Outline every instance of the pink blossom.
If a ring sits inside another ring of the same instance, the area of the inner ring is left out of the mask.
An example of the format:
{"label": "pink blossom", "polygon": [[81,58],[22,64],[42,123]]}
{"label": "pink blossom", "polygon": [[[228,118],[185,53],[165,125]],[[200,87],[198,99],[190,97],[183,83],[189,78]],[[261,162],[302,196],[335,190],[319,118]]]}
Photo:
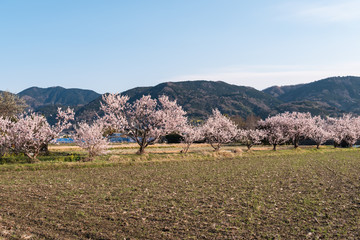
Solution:
{"label": "pink blossom", "polygon": [[309,131],[307,135],[308,135],[308,137],[314,141],[315,141],[317,147],[319,150],[319,146],[324,143],[331,138],[331,135],[327,128],[327,121],[319,116],[314,116],[311,120]]}
{"label": "pink blossom", "polygon": [[181,137],[182,135],[183,140],[184,141],[182,141],[185,145],[182,151],[182,153],[187,153],[191,144],[195,142],[196,141],[202,140],[204,138],[203,131],[201,126],[194,126],[190,124],[186,124],[180,132]]}
{"label": "pink blossom", "polygon": [[259,123],[259,127],[266,132],[266,139],[272,146],[273,144],[273,150],[276,150],[277,145],[283,144],[288,141],[290,140],[290,136],[286,134],[288,125],[287,120],[283,116],[278,114],[274,116],[266,118],[265,120],[260,120]]}
{"label": "pink blossom", "polygon": [[342,117],[338,118],[328,118],[328,130],[331,135],[332,140],[334,141],[334,145],[335,147],[339,145],[343,142],[350,146],[354,145],[357,140],[359,139],[360,135],[360,124],[359,117],[355,117],[351,114],[344,114]]}
{"label": "pink blossom", "polygon": [[266,137],[266,131],[257,129],[253,130],[254,129],[239,129],[236,138],[236,140],[246,145],[249,151],[253,145],[261,144],[263,139]]}
{"label": "pink blossom", "polygon": [[215,151],[219,150],[222,144],[232,142],[237,133],[237,128],[235,124],[235,123],[225,116],[221,114],[219,110],[218,109],[214,109],[211,116],[206,120],[204,125],[203,128],[203,132],[206,139],[214,149]]}
{"label": "pink blossom", "polygon": [[12,125],[10,120],[8,117],[2,118],[4,117],[0,117],[0,157],[2,157],[9,148],[10,144],[9,137],[9,132],[11,129]]}
{"label": "pink blossom", "polygon": [[53,139],[54,133],[51,127],[48,123],[45,117],[34,113],[24,114],[20,116],[13,122],[11,122],[11,129],[8,133],[10,144],[10,149],[14,152],[18,153],[22,153],[29,157],[30,162],[34,162],[41,150],[44,145]]}
{"label": "pink blossom", "polygon": [[142,154],[147,146],[159,140],[160,137],[170,133],[180,131],[185,124],[187,120],[185,116],[186,112],[181,107],[177,105],[176,101],[171,101],[165,96],[160,97],[158,101],[156,99],[152,99],[150,95],[142,97],[132,103],[128,103],[129,98],[126,96],[121,96],[118,94],[110,94],[103,98],[104,103],[101,108],[105,114],[104,119],[119,132],[123,133],[138,143],[140,147],[138,153],[138,154]]}
{"label": "pink blossom", "polygon": [[98,120],[89,125],[88,123],[84,122],[78,124],[75,128],[76,133],[74,137],[75,143],[80,147],[84,149],[88,152],[89,158],[89,160],[93,160],[94,157],[101,154],[105,153],[107,148],[108,148],[108,143],[107,138],[104,137],[103,134],[105,124],[102,120]]}

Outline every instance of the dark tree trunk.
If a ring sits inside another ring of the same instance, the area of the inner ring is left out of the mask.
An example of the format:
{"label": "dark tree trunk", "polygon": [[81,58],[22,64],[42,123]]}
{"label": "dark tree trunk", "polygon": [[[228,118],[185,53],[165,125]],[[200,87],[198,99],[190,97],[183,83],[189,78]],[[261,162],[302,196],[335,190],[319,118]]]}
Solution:
{"label": "dark tree trunk", "polygon": [[211,142],[210,143],[210,144],[214,149],[215,152],[218,152],[220,149],[221,144],[219,143],[215,144]]}
{"label": "dark tree trunk", "polygon": [[186,144],[186,147],[180,152],[186,154],[188,151],[191,144]]}
{"label": "dark tree trunk", "polygon": [[48,148],[48,144],[46,143],[42,145],[40,152],[41,152],[48,156],[49,155],[50,155],[49,149]]}
{"label": "dark tree trunk", "polygon": [[293,141],[293,144],[295,149],[299,147],[299,138],[297,137],[295,137]]}
{"label": "dark tree trunk", "polygon": [[140,145],[140,147],[136,154],[141,155],[145,153],[145,146],[144,145]]}

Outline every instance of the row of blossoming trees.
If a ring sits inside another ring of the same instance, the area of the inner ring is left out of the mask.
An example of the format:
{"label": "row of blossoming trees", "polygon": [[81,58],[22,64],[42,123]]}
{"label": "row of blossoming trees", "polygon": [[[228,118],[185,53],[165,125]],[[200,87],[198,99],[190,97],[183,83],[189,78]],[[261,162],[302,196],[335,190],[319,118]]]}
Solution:
{"label": "row of blossoming trees", "polygon": [[[318,147],[328,140],[332,140],[335,146],[344,143],[351,147],[360,137],[360,118],[347,114],[339,118],[322,118],[318,116],[313,117],[310,113],[288,112],[276,115],[259,121],[256,129],[240,129],[228,118],[221,114],[219,110],[214,109],[212,115],[200,125],[193,125],[186,116],[186,112],[174,101],[170,101],[168,97],[162,96],[156,100],[147,95],[131,103],[128,96],[122,96],[118,94],[109,94],[104,96],[101,106],[104,116],[97,119],[91,123],[84,122],[73,124],[74,132],[72,137],[78,145],[88,151],[90,159],[106,150],[108,145],[107,134],[116,132],[124,134],[139,144],[138,154],[143,154],[147,146],[157,141],[167,134],[176,133],[181,135],[185,146],[182,152],[186,153],[193,142],[206,140],[217,152],[223,143],[240,142],[244,144],[250,149],[253,145],[265,142],[273,145],[274,151],[278,145],[291,142],[296,149],[302,139],[312,139]],[[65,129],[69,129],[74,118],[74,111],[70,109],[63,111],[58,108],[57,123],[51,127],[43,116],[33,113],[24,114],[14,117],[0,117],[0,158],[5,152],[21,153],[27,156],[30,162],[35,161],[41,150],[46,149],[49,143],[59,136]]]}

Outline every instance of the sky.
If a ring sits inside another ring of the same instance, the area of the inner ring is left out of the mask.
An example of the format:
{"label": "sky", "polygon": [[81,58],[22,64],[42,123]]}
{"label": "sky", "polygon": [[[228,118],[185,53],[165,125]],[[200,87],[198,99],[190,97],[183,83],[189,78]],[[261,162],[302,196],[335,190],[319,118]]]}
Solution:
{"label": "sky", "polygon": [[150,0],[53,0],[1,0],[0,5],[0,89],[16,93],[32,86],[44,87],[59,86],[70,88],[91,89],[99,93],[112,92],[121,92],[134,87],[143,86],[151,86],[168,81],[205,80],[223,81],[233,84],[253,87],[259,90],[275,85],[287,85],[310,82],[332,76],[360,76],[360,0],[304,0],[300,1],[282,0]]}

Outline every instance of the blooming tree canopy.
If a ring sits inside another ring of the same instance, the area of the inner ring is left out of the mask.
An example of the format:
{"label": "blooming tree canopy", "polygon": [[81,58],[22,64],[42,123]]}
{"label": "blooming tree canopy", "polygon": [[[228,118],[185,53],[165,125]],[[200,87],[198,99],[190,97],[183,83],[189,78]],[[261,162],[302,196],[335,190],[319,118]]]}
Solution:
{"label": "blooming tree canopy", "polygon": [[70,126],[69,120],[73,119],[74,114],[73,110],[69,109],[64,112],[59,108],[57,117],[58,121],[55,126],[50,126],[45,117],[41,115],[31,112],[27,114],[25,113],[17,117],[12,121],[9,122],[9,126],[7,132],[7,137],[9,142],[8,146],[10,150],[16,153],[22,153],[28,157],[30,162],[36,161],[37,157],[44,146],[45,146],[55,138],[66,128]]}
{"label": "blooming tree canopy", "polygon": [[259,129],[240,129],[238,132],[237,136],[236,134],[236,140],[239,141],[247,146],[248,150],[250,150],[253,145],[261,144],[262,140],[266,137],[266,131]]}
{"label": "blooming tree canopy", "polygon": [[272,145],[273,145],[273,150],[276,151],[276,147],[281,144],[283,144],[288,141],[290,140],[289,136],[286,134],[288,125],[287,119],[282,116],[282,115],[279,114],[274,116],[266,118],[265,120],[260,120],[259,123],[259,127],[265,131],[266,133],[266,138],[268,142]]}
{"label": "blooming tree canopy", "polygon": [[11,122],[11,130],[8,132],[9,140],[11,143],[10,149],[14,152],[18,153],[22,153],[28,157],[30,162],[36,161],[38,155],[41,149],[49,140],[53,138],[53,134],[52,130],[45,117],[41,115],[34,113],[24,114],[18,117],[15,122]]}
{"label": "blooming tree canopy", "polygon": [[360,119],[359,117],[355,117],[351,114],[344,114],[342,117],[338,118],[328,118],[328,131],[330,132],[332,140],[334,141],[334,145],[335,147],[339,145],[343,142],[349,146],[351,147],[359,139],[360,135]]}
{"label": "blooming tree canopy", "polygon": [[0,157],[2,157],[5,153],[6,151],[9,147],[10,142],[9,141],[9,136],[8,134],[11,129],[11,122],[9,118],[5,117],[6,118],[0,117]]}
{"label": "blooming tree canopy", "polygon": [[75,114],[73,109],[68,108],[64,111],[60,108],[57,109],[57,114],[56,119],[57,121],[55,125],[54,126],[50,126],[52,134],[48,137],[47,141],[44,142],[43,147],[46,151],[47,153],[48,149],[48,144],[56,138],[58,138],[62,132],[66,129],[70,128],[72,124],[71,123],[72,120],[74,120],[74,116]]}
{"label": "blooming tree canopy", "polygon": [[88,160],[93,160],[95,156],[105,153],[108,146],[108,139],[103,136],[104,128],[105,130],[105,125],[101,118],[100,120],[95,121],[91,124],[84,122],[78,124],[75,128],[76,132],[74,138],[76,144],[87,151],[89,156]]}
{"label": "blooming tree canopy", "polygon": [[203,133],[202,126],[194,126],[190,124],[186,124],[180,132],[180,136],[181,135],[183,139],[182,141],[185,145],[182,151],[182,153],[187,153],[191,144],[204,138]]}
{"label": "blooming tree canopy", "polygon": [[104,119],[119,132],[123,133],[138,143],[140,147],[138,153],[139,154],[143,154],[146,147],[150,144],[158,141],[160,137],[173,132],[179,132],[186,123],[187,119],[185,116],[186,112],[174,101],[170,101],[167,96],[161,96],[158,100],[152,99],[150,95],[144,96],[132,103],[128,103],[129,97],[116,94],[111,94],[102,97],[104,102],[101,107],[105,114]]}
{"label": "blooming tree canopy", "polygon": [[74,116],[75,114],[73,109],[69,108],[68,108],[64,111],[60,108],[57,109],[57,114],[56,118],[57,122],[56,123],[52,128],[53,132],[56,138],[60,134],[66,129],[70,128],[72,124],[71,123],[72,120],[74,120]]}
{"label": "blooming tree canopy", "polygon": [[311,128],[311,120],[312,118],[310,113],[294,112],[288,113],[290,112],[286,112],[279,115],[283,118],[283,123],[285,126],[285,133],[289,138],[292,142],[294,146],[294,148],[298,148],[300,140],[307,138]]}
{"label": "blooming tree canopy", "polygon": [[330,133],[327,129],[327,121],[319,116],[315,116],[311,118],[309,127],[308,137],[314,141],[315,141],[317,148],[318,150],[319,148],[319,146],[324,143],[331,138],[331,134]]}
{"label": "blooming tree canopy", "polygon": [[221,114],[219,110],[217,109],[213,109],[212,114],[205,122],[203,126],[203,132],[206,139],[214,149],[215,151],[219,150],[222,144],[232,142],[235,137],[237,133],[237,128],[235,124],[235,123],[225,116]]}

